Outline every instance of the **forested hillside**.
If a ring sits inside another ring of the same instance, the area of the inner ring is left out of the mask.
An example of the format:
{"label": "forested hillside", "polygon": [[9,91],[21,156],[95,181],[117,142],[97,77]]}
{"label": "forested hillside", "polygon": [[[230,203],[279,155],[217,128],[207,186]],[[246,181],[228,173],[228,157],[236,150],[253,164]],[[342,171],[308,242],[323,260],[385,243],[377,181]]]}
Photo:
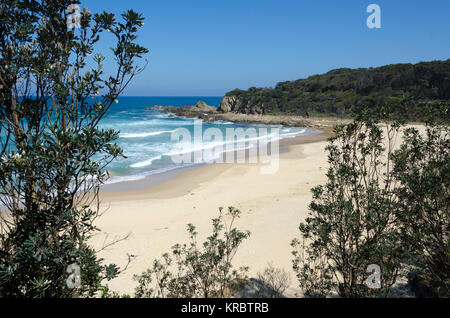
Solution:
{"label": "forested hillside", "polygon": [[342,115],[349,114],[363,106],[371,108],[376,106],[391,105],[399,115],[407,119],[419,119],[428,107],[448,109],[450,105],[450,59],[445,61],[424,62],[416,64],[396,64],[373,68],[367,68],[351,69],[345,68],[333,70],[325,74],[312,76],[306,79],[301,79],[294,81],[280,82],[275,88],[265,89],[253,87],[246,91],[236,89],[226,94],[220,106],[221,111],[260,114],[270,114],[287,113],[303,115],[317,115],[321,114],[334,115]]}

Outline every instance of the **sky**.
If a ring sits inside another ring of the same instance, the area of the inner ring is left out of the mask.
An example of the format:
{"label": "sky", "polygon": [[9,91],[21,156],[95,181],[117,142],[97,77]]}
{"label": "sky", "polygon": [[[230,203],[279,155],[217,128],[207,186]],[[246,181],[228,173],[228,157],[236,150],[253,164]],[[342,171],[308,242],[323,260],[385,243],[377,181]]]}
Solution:
{"label": "sky", "polygon": [[[294,80],[338,68],[374,67],[394,63],[416,63],[421,61],[444,60],[450,58],[450,0],[339,0],[182,0],[178,1],[164,0],[155,1],[141,0],[81,0],[82,5],[94,13],[106,11],[118,14],[130,8],[143,14],[146,20],[138,36],[139,43],[149,49],[147,68],[129,85],[124,94],[130,96],[221,96],[234,88],[247,89],[251,87],[272,87],[281,81]],[[368,29],[366,22],[370,14],[366,11],[369,4],[378,4],[381,9],[381,29]],[[99,44],[99,51],[105,52],[113,45],[108,39]]]}

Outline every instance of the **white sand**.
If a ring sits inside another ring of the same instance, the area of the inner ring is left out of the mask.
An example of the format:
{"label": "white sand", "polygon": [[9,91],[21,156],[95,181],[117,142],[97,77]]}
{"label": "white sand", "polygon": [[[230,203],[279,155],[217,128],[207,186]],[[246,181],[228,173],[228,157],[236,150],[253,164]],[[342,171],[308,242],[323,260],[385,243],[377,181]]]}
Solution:
{"label": "white sand", "polygon": [[[136,283],[132,279],[133,274],[139,274],[151,266],[154,259],[169,251],[172,245],[187,242],[186,224],[191,223],[197,226],[200,241],[211,233],[211,219],[217,216],[218,207],[233,206],[241,210],[242,214],[236,225],[240,230],[250,230],[253,234],[240,248],[235,258],[236,266],[250,266],[250,276],[262,271],[270,261],[274,266],[283,268],[292,274],[292,288],[297,285],[291,266],[291,240],[298,235],[298,226],[308,213],[307,207],[311,199],[310,188],[325,182],[325,173],[327,165],[327,157],[324,151],[325,141],[298,145],[290,146],[290,152],[280,154],[280,165],[277,174],[262,175],[260,171],[260,164],[217,164],[205,166],[189,171],[161,185],[143,191],[109,192],[102,194],[103,208],[109,207],[108,211],[97,221],[97,225],[103,232],[96,237],[94,246],[99,249],[104,243],[105,235],[108,235],[107,242],[130,233],[132,237],[107,249],[99,254],[108,261],[123,267],[127,262],[127,253],[138,256],[125,272],[109,284],[111,288],[122,293],[133,293]],[[292,296],[295,288],[288,293]]]}
{"label": "white sand", "polygon": [[242,230],[250,230],[252,235],[239,249],[234,262],[236,266],[250,266],[250,277],[263,270],[270,261],[275,266],[287,270],[291,275],[291,286],[285,296],[294,296],[299,291],[297,281],[293,272],[290,242],[299,235],[298,226],[307,217],[309,204],[312,198],[310,188],[326,182],[327,155],[324,149],[327,143],[324,139],[329,136],[324,134],[321,141],[290,146],[290,151],[280,155],[280,167],[276,174],[266,175],[260,174],[260,164],[217,164],[204,166],[183,173],[179,176],[163,184],[146,190],[121,192],[107,192],[102,194],[103,207],[111,207],[98,221],[97,225],[103,231],[94,242],[96,247],[101,247],[107,234],[109,241],[131,232],[131,237],[101,252],[101,257],[122,267],[127,263],[127,253],[138,256],[125,273],[110,283],[112,290],[132,294],[137,283],[132,280],[133,274],[139,274],[151,266],[154,259],[169,251],[174,244],[187,242],[186,224],[191,223],[197,226],[200,242],[211,233],[211,219],[217,216],[218,207],[234,206],[242,211],[241,219],[237,223],[237,227]]}

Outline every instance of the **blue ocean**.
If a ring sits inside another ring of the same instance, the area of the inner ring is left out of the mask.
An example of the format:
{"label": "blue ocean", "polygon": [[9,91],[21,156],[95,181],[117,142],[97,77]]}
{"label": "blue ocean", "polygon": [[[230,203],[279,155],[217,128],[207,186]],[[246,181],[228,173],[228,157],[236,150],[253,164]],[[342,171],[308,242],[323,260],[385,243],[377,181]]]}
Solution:
{"label": "blue ocean", "polygon": [[[155,110],[146,110],[146,108],[157,105],[168,106],[179,106],[194,105],[201,100],[212,106],[218,106],[222,97],[120,97],[117,104],[113,104],[109,113],[101,123],[101,128],[110,128],[120,131],[120,137],[117,142],[124,152],[125,158],[121,158],[111,163],[108,169],[112,176],[110,183],[142,179],[149,175],[161,173],[171,170],[203,162],[187,162],[178,163],[172,159],[174,155],[210,149],[219,146],[223,146],[227,141],[214,140],[207,142],[198,143],[187,141],[173,140],[172,135],[177,129],[184,128],[194,134],[194,119],[181,118],[161,113]],[[279,138],[289,138],[312,133],[308,129],[294,128],[284,128],[280,126],[266,126],[268,130],[268,136],[262,136],[268,143],[272,137],[271,130],[275,128],[279,129]],[[229,122],[219,122],[209,123],[203,122],[202,127],[203,131],[209,128],[219,129],[225,135],[228,128],[241,128],[245,130],[251,127],[259,128],[263,125],[249,124],[237,124]],[[236,141],[235,145],[227,144],[227,149],[239,149],[236,147],[251,147],[251,141],[240,143]],[[203,163],[210,162],[215,158],[204,156]]]}

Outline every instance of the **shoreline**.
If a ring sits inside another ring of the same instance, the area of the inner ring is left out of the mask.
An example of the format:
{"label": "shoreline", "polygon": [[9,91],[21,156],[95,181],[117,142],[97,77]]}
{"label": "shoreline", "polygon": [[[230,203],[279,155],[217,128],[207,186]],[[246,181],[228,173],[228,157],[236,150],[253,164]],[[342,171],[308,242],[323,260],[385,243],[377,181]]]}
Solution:
{"label": "shoreline", "polygon": [[123,268],[127,262],[127,253],[137,256],[125,272],[109,283],[111,289],[123,293],[132,294],[137,284],[133,279],[133,275],[140,274],[152,266],[154,260],[159,258],[175,244],[187,242],[186,224],[191,223],[197,227],[198,241],[202,242],[211,232],[211,219],[217,216],[218,208],[232,206],[240,210],[242,214],[236,225],[238,229],[251,231],[251,237],[242,244],[234,260],[234,267],[250,266],[249,277],[254,277],[271,263],[276,267],[284,269],[291,275],[291,285],[286,295],[293,298],[298,291],[294,272],[292,271],[290,242],[298,235],[298,225],[308,214],[308,205],[312,196],[310,188],[324,183],[327,164],[327,157],[324,151],[328,138],[332,135],[330,127],[319,134],[280,140],[279,170],[275,173],[266,175],[260,174],[261,163],[251,163],[207,164],[180,172],[173,177],[159,184],[137,190],[109,191],[100,191],[102,217],[98,219],[96,225],[102,230],[92,239],[91,246],[100,250],[106,244],[129,235],[129,238],[103,250],[100,255],[108,263],[113,263]]}
{"label": "shoreline", "polygon": [[184,106],[180,107],[170,106],[157,106],[147,107],[146,110],[155,110],[174,117],[197,119],[201,119],[206,122],[210,122],[227,121],[235,123],[264,124],[262,125],[281,125],[287,127],[297,127],[319,129],[323,129],[331,127],[339,123],[347,123],[351,122],[351,118],[325,117],[307,117],[296,115],[278,114],[280,115],[264,114],[248,114],[232,112],[221,112],[214,106],[209,106],[199,101],[196,106]]}
{"label": "shoreline", "polygon": [[[271,125],[276,124],[285,127],[296,127],[317,130],[317,133],[293,137],[279,139],[279,150],[280,154],[289,151],[289,146],[328,139],[333,133],[333,128],[336,124],[343,123],[347,123],[349,119],[338,119],[330,117],[316,118],[305,119],[305,117],[284,115],[253,115],[230,113],[220,113],[210,110],[215,106],[206,106],[206,109],[190,106],[177,107],[171,106],[155,106],[146,108],[146,110],[157,110],[162,113],[171,114],[175,110],[176,117],[187,118],[197,118],[212,123],[222,121],[228,121],[234,123],[243,123],[267,125]],[[99,191],[106,193],[113,192],[134,191],[143,190],[163,184],[177,177],[186,172],[200,168],[205,165],[218,164],[216,163],[199,163],[152,174],[148,174],[135,180],[127,180],[104,184]],[[249,152],[247,148],[244,153],[247,161],[249,158]],[[292,118],[291,126],[287,124],[286,118]],[[238,150],[234,151],[236,157]]]}
{"label": "shoreline", "polygon": [[[279,168],[276,173],[264,175],[260,170],[262,164],[215,164],[205,165],[181,173],[176,177],[158,185],[143,190],[104,192],[100,193],[102,216],[96,220],[96,226],[101,230],[91,240],[90,245],[97,250],[102,250],[98,257],[105,259],[106,264],[113,263],[122,268],[127,265],[127,254],[136,256],[126,271],[108,283],[111,289],[120,293],[132,295],[137,284],[132,277],[140,274],[153,266],[154,260],[171,251],[171,246],[188,242],[189,237],[186,231],[187,224],[194,224],[198,233],[197,241],[201,244],[211,233],[211,219],[217,217],[219,207],[234,207],[242,212],[236,223],[236,229],[252,232],[250,238],[242,243],[233,261],[234,268],[249,267],[248,277],[255,277],[266,269],[269,264],[286,271],[290,276],[290,285],[285,294],[286,297],[301,297],[302,294],[292,267],[292,254],[291,241],[300,235],[298,227],[309,215],[309,205],[312,199],[311,188],[327,183],[328,158],[325,148],[328,144],[327,140],[332,134],[330,128],[319,135],[289,140],[282,145],[287,150],[279,154]],[[108,244],[128,236],[129,237],[112,246]],[[425,127],[419,126],[421,132],[425,132]]]}
{"label": "shoreline", "polygon": [[[177,168],[159,173],[151,174],[137,180],[127,180],[103,185],[100,190],[100,195],[107,199],[112,198],[115,200],[133,200],[131,199],[124,199],[124,195],[128,192],[133,198],[136,192],[141,192],[162,186],[166,183],[176,179],[181,176],[190,173],[194,175],[204,167],[207,166],[224,166],[221,168],[215,167],[216,172],[219,173],[224,170],[229,165],[237,164],[234,162],[232,163],[200,163],[189,166]],[[316,142],[325,141],[332,136],[332,129],[328,127],[314,134],[298,136],[289,138],[284,138],[279,140],[279,154],[287,153],[290,151],[290,147],[293,146]],[[245,154],[246,162],[249,158],[249,150],[245,148]],[[236,157],[239,150],[235,150],[234,153]],[[244,165],[249,164],[247,161]],[[268,143],[270,146],[271,142]]]}

